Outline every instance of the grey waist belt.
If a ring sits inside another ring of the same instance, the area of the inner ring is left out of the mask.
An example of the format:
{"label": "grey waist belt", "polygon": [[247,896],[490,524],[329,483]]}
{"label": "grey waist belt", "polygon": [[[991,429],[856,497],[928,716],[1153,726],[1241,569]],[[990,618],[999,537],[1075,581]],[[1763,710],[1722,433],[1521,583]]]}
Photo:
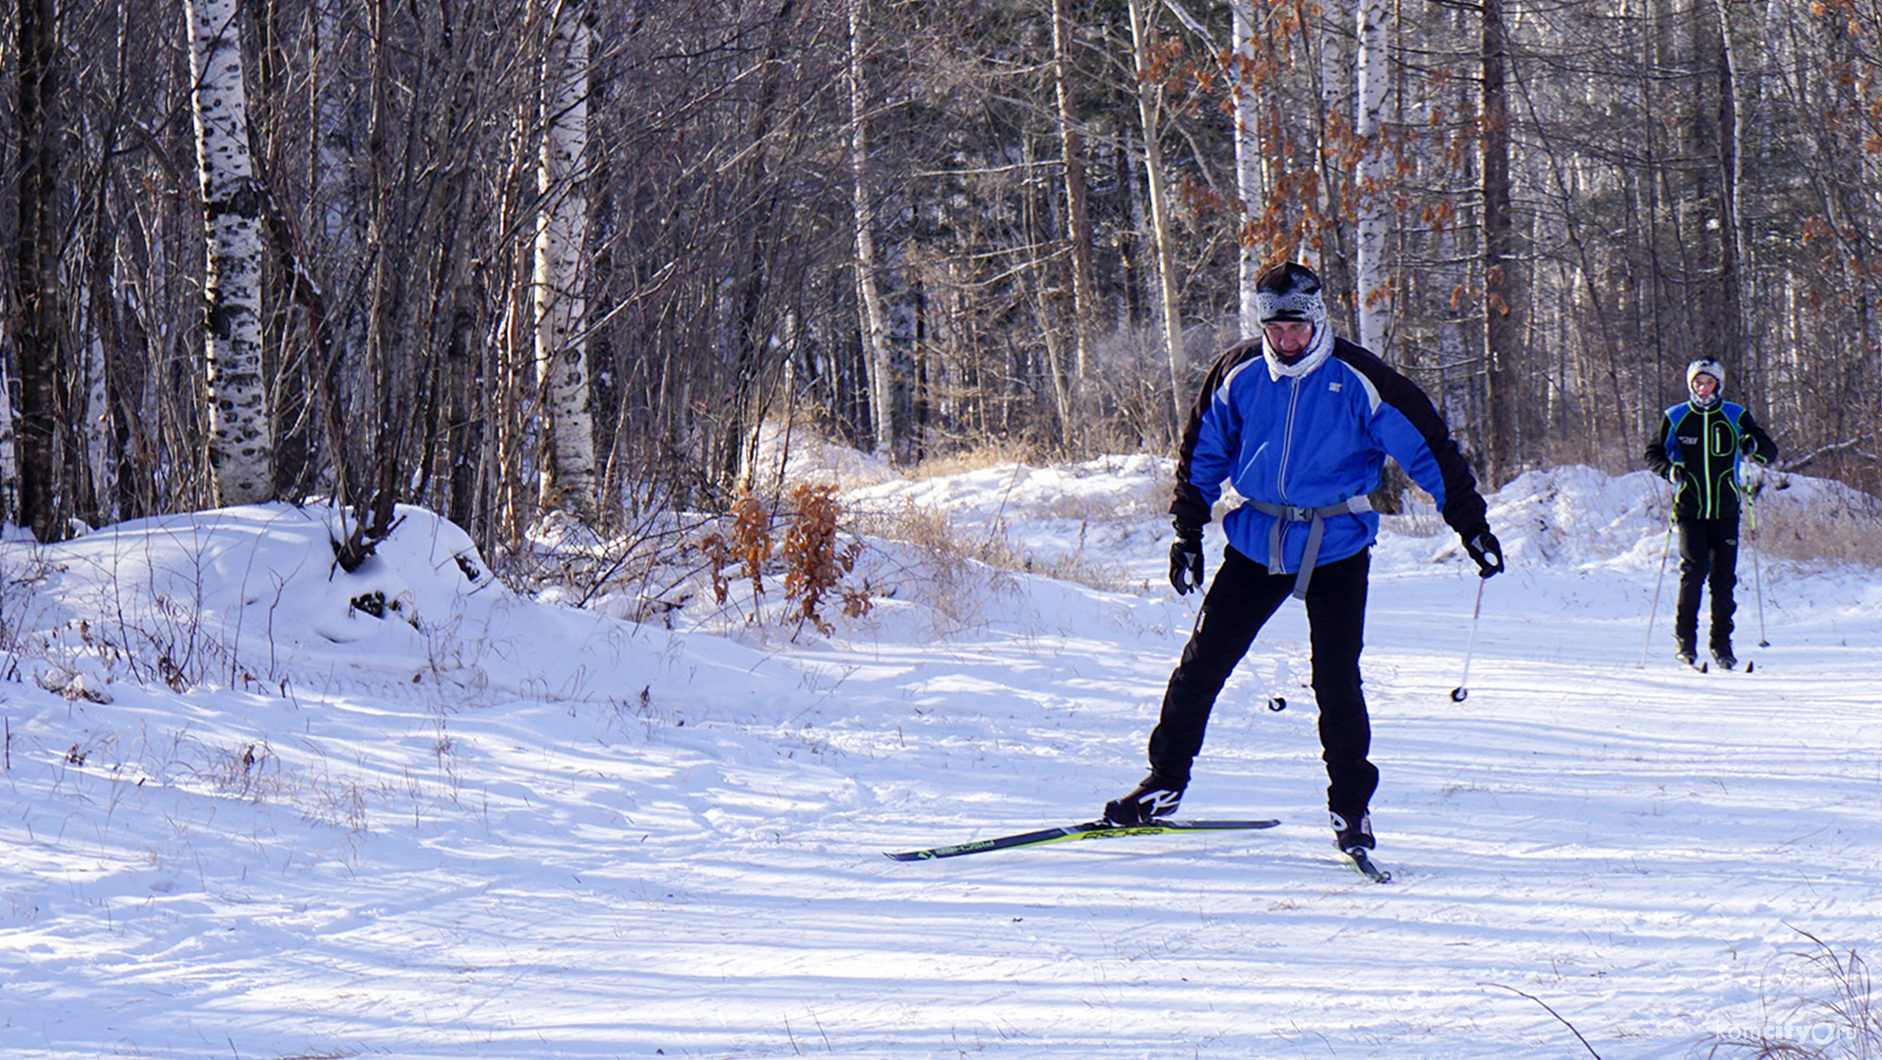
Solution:
{"label": "grey waist belt", "polygon": [[1250,500],[1247,504],[1260,512],[1275,517],[1269,536],[1269,555],[1268,568],[1271,573],[1284,572],[1283,536],[1287,523],[1309,522],[1309,531],[1292,596],[1304,600],[1323,536],[1325,517],[1373,511],[1368,495],[1359,495],[1342,502],[1314,508],[1303,508]]}

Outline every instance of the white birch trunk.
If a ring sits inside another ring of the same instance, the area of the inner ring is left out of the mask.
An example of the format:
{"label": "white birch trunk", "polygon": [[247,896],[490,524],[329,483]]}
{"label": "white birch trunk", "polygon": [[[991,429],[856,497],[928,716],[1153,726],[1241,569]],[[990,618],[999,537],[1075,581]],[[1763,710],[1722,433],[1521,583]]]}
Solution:
{"label": "white birch trunk", "polygon": [[1240,201],[1238,242],[1239,250],[1239,320],[1242,338],[1258,335],[1261,329],[1256,308],[1256,282],[1259,277],[1261,260],[1260,249],[1250,245],[1248,235],[1255,219],[1254,212],[1262,195],[1260,146],[1257,140],[1257,112],[1254,88],[1246,82],[1247,72],[1254,59],[1255,20],[1251,0],[1231,0],[1233,56],[1237,65],[1233,81],[1237,186]]}
{"label": "white birch trunk", "polygon": [[1092,370],[1093,323],[1098,296],[1093,271],[1093,238],[1090,220],[1085,137],[1078,123],[1073,91],[1072,49],[1075,31],[1070,12],[1070,0],[1053,0],[1054,81],[1059,120],[1062,166],[1065,189],[1068,238],[1070,243],[1076,353],[1073,385],[1077,402],[1082,405],[1086,386]]}
{"label": "white birch trunk", "polygon": [[878,265],[873,233],[875,210],[868,178],[867,102],[864,83],[862,34],[866,0],[850,0],[848,7],[849,29],[849,86],[852,121],[850,159],[853,181],[856,269],[863,336],[870,380],[870,405],[876,455],[893,460],[893,372],[884,308],[876,275]]}
{"label": "white birch trunk", "polygon": [[1720,131],[1721,137],[1729,137],[1729,168],[1721,175],[1727,190],[1721,211],[1725,237],[1731,241],[1726,281],[1731,287],[1726,293],[1737,312],[1736,328],[1738,347],[1731,351],[1741,372],[1762,366],[1762,357],[1753,355],[1757,342],[1747,291],[1751,290],[1753,273],[1752,244],[1744,226],[1746,179],[1745,152],[1756,149],[1749,136],[1753,113],[1760,95],[1757,45],[1751,22],[1756,13],[1746,0],[1716,0],[1727,77],[1724,89],[1731,101],[1731,127]]}
{"label": "white birch trunk", "polygon": [[331,248],[337,260],[355,260],[358,250],[354,221],[358,207],[351,183],[347,178],[347,167],[351,149],[346,140],[347,108],[333,67],[339,65],[331,58],[344,30],[338,0],[319,4],[317,39],[323,45],[316,53],[318,58],[316,119],[320,126],[316,136],[316,172],[313,176],[319,206],[324,245]]}
{"label": "white birch trunk", "polygon": [[592,424],[582,263],[588,208],[586,193],[590,36],[579,2],[556,4],[552,42],[545,60],[544,130],[538,165],[538,207],[534,281],[535,351],[546,411],[544,456],[539,473],[539,504],[543,512],[561,510],[591,524],[597,513],[597,463]]}
{"label": "white birch trunk", "polygon": [[207,241],[205,285],[206,317],[204,348],[210,435],[209,452],[214,474],[214,503],[224,505],[252,503],[268,499],[272,492],[272,442],[262,366],[261,273],[264,248],[261,221],[262,195],[253,178],[236,0],[185,0],[190,36],[194,118]]}
{"label": "white birch trunk", "polygon": [[1171,211],[1159,144],[1161,88],[1141,79],[1149,70],[1150,25],[1143,0],[1130,0],[1129,7],[1136,66],[1139,77],[1137,92],[1151,205],[1151,223],[1156,251],[1160,293],[1161,321],[1171,378],[1174,420],[1179,429],[1185,418],[1187,401],[1182,391],[1182,347],[1181,318],[1169,227]]}
{"label": "white birch trunk", "polygon": [[[109,461],[112,428],[108,403],[105,358],[112,355],[105,345],[101,329],[92,328],[94,336],[81,366],[86,378],[84,409],[79,410],[86,441],[82,457],[87,463],[92,485],[92,491],[105,522],[111,522],[116,509],[115,474],[123,474],[122,469],[112,467]],[[88,290],[86,294],[88,310],[95,305]]]}
{"label": "white birch trunk", "polygon": [[[1320,249],[1301,248],[1298,259],[1318,269],[1324,283],[1337,278],[1341,285],[1351,285],[1350,262],[1346,260],[1339,229],[1344,217],[1346,195],[1355,176],[1344,161],[1323,121],[1321,133],[1314,139],[1321,166],[1318,197]],[[1336,13],[1345,12],[1348,0],[1314,0],[1308,7],[1312,23],[1322,28],[1313,38],[1318,46],[1319,101],[1325,115],[1336,115],[1346,104],[1345,85],[1353,70],[1347,35],[1341,30]]]}
{"label": "white birch trunk", "polygon": [[1357,89],[1355,131],[1358,142],[1357,180],[1357,261],[1355,291],[1360,344],[1389,361],[1393,360],[1386,347],[1391,324],[1390,280],[1386,259],[1389,226],[1388,161],[1381,133],[1390,75],[1387,24],[1391,12],[1385,0],[1359,0],[1357,11]]}
{"label": "white birch trunk", "polygon": [[[11,402],[11,388],[0,384],[0,539],[5,539],[6,520],[18,512],[22,484],[18,448],[16,443],[15,410]],[[12,314],[0,313],[0,348],[12,347],[14,340],[11,325]]]}

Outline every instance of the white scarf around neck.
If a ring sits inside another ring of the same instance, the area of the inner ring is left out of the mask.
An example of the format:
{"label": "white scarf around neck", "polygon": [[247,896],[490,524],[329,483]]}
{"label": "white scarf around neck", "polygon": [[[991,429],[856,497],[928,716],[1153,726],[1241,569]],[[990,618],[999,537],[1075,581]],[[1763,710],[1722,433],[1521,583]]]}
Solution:
{"label": "white scarf around neck", "polygon": [[1304,354],[1297,360],[1290,364],[1283,361],[1264,333],[1263,338],[1264,357],[1272,380],[1278,383],[1284,378],[1297,378],[1307,375],[1322,365],[1330,356],[1334,345],[1332,331],[1324,317],[1314,321],[1314,335]]}

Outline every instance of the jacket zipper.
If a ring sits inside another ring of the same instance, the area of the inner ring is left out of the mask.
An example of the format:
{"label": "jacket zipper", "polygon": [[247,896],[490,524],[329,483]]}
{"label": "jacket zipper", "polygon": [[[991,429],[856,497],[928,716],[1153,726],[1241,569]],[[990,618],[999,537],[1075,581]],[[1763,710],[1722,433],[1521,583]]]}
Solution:
{"label": "jacket zipper", "polygon": [[1280,465],[1277,474],[1277,490],[1282,504],[1291,505],[1286,483],[1288,470],[1291,463],[1292,444],[1294,437],[1295,423],[1301,379],[1293,376],[1290,380],[1290,393],[1286,415]]}

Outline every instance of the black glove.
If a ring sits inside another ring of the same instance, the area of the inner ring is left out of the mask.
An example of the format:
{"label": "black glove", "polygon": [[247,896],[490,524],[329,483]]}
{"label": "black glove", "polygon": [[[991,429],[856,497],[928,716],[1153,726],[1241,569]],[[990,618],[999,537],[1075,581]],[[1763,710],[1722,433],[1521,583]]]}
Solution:
{"label": "black glove", "polygon": [[1202,586],[1204,578],[1204,563],[1201,530],[1178,527],[1176,538],[1170,549],[1170,583],[1179,595],[1184,595]]}
{"label": "black glove", "polygon": [[1487,527],[1464,539],[1464,548],[1480,568],[1480,577],[1486,579],[1504,571],[1505,567],[1500,543]]}

